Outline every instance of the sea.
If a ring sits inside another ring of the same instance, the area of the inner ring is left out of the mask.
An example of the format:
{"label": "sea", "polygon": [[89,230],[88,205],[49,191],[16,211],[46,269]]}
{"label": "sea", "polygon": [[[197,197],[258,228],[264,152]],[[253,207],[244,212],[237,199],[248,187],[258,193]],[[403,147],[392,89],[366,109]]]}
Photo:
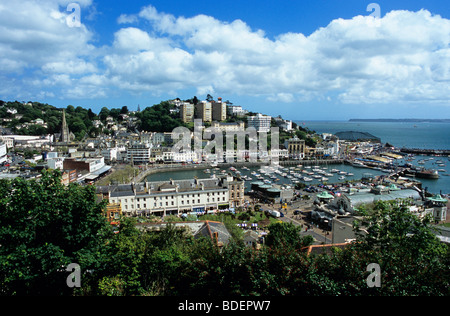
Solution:
{"label": "sea", "polygon": [[[356,131],[369,133],[381,139],[382,143],[389,143],[398,148],[441,149],[450,149],[450,123],[412,123],[390,122],[360,122],[338,121],[298,121],[299,125],[319,133],[335,133],[343,131]],[[450,174],[450,157],[429,157],[417,155],[413,161],[407,162],[430,169],[440,169],[440,179],[434,180],[420,179],[424,188],[435,194],[450,194],[450,177],[444,174]],[[328,176],[326,183],[338,183],[347,180],[360,180],[366,173],[375,176],[386,174],[377,170],[362,168],[357,168],[343,164],[338,165],[324,165],[320,166],[324,171],[334,176]],[[155,174],[149,176],[146,181],[160,181],[190,179],[197,177],[201,179],[209,178],[213,173],[220,174],[228,170],[224,168],[213,169],[208,173],[204,170],[196,170],[174,171]],[[246,182],[246,190],[250,189],[251,183],[258,181],[251,172],[261,173],[259,166],[247,169],[237,168],[242,174],[252,179]],[[293,185],[292,180],[278,175],[274,180],[267,175],[266,179],[279,185]],[[331,172],[332,168],[347,173],[344,180],[339,180],[340,174]],[[318,184],[323,182],[316,179],[304,184]],[[438,160],[443,162],[445,166],[437,165]],[[425,164],[417,164],[421,159],[425,160]],[[401,160],[397,162],[401,165],[407,161]]]}

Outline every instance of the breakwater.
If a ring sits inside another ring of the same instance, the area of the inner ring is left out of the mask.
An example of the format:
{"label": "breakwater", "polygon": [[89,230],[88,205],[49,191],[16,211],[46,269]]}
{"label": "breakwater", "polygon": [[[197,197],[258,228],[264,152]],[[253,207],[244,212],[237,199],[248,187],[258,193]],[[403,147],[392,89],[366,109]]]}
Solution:
{"label": "breakwater", "polygon": [[281,161],[278,163],[282,166],[295,166],[300,165],[304,166],[325,165],[331,165],[342,164],[345,162],[344,159],[324,159],[320,160],[298,160],[290,161],[292,160],[286,161]]}
{"label": "breakwater", "polygon": [[445,156],[449,156],[450,154],[450,150],[427,149],[407,148],[403,148],[399,151],[402,153],[407,154],[426,155],[432,155]]}

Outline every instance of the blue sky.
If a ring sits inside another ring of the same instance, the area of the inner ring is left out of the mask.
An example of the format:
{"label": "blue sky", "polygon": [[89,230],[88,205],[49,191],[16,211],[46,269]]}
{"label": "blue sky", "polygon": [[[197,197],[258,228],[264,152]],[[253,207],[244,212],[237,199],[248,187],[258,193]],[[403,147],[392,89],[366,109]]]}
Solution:
{"label": "blue sky", "polygon": [[[70,105],[89,107],[98,112],[103,106],[118,107],[126,105],[131,109],[142,108],[172,98],[188,99],[195,95],[202,100],[208,94],[228,100],[249,110],[296,120],[345,120],[351,118],[450,118],[450,11],[446,1],[375,1],[380,9],[380,18],[373,18],[367,8],[372,1],[338,0],[298,1],[294,0],[198,1],[167,0],[163,1],[47,0],[14,0],[0,3],[0,77],[0,99],[44,102],[60,107]],[[65,10],[68,4],[74,2],[80,5],[81,27],[69,27],[66,18],[70,13]]]}

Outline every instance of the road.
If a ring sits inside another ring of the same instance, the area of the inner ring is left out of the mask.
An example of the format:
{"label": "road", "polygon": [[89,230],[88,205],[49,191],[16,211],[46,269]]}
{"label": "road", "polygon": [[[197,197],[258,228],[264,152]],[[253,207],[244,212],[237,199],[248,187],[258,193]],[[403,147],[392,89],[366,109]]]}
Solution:
{"label": "road", "polygon": [[[301,233],[299,234],[302,236],[312,236],[317,242],[315,243],[320,243],[331,244],[333,240],[329,239],[331,235],[325,236],[322,230],[318,228],[314,227],[307,230],[302,229]],[[287,223],[291,223],[297,226],[305,227],[305,225],[298,221],[290,217],[286,216],[279,219],[282,220],[280,221]]]}

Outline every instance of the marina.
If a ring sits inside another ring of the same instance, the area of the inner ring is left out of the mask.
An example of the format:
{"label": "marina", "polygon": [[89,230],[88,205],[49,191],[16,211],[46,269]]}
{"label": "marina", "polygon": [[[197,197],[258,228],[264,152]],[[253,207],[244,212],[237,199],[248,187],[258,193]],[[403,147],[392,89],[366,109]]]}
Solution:
{"label": "marina", "polygon": [[[304,161],[297,161],[287,163],[283,162],[277,168],[270,165],[260,165],[240,163],[219,165],[215,167],[187,166],[183,169],[177,169],[173,170],[164,168],[146,177],[146,181],[160,181],[188,179],[196,178],[203,179],[229,174],[240,177],[246,182],[245,186],[247,191],[251,190],[251,182],[262,182],[267,185],[276,185],[282,188],[293,187],[300,182],[306,185],[335,184],[372,179],[379,177],[384,178],[401,170],[407,170],[399,174],[403,178],[421,182],[423,188],[432,193],[450,194],[450,170],[448,157],[435,157],[415,155],[407,155],[399,159],[391,158],[391,164],[386,168],[382,168],[380,164],[371,164],[355,160],[337,163],[310,160],[305,165]],[[410,167],[405,169],[406,165]]]}
{"label": "marina", "polygon": [[374,177],[386,174],[379,170],[371,170],[359,168],[359,169],[347,164],[342,163],[337,165],[320,165],[304,166],[297,162],[297,167],[292,167],[282,166],[275,168],[269,166],[235,167],[230,167],[226,168],[222,167],[210,168],[203,170],[192,170],[170,171],[153,174],[147,177],[147,181],[166,181],[171,179],[176,180],[195,178],[203,179],[226,174],[239,175],[242,179],[246,181],[246,191],[251,190],[251,183],[261,181],[268,185],[278,185],[282,187],[293,187],[298,183],[302,183],[310,185],[344,183],[347,181],[360,180],[364,177]]}

